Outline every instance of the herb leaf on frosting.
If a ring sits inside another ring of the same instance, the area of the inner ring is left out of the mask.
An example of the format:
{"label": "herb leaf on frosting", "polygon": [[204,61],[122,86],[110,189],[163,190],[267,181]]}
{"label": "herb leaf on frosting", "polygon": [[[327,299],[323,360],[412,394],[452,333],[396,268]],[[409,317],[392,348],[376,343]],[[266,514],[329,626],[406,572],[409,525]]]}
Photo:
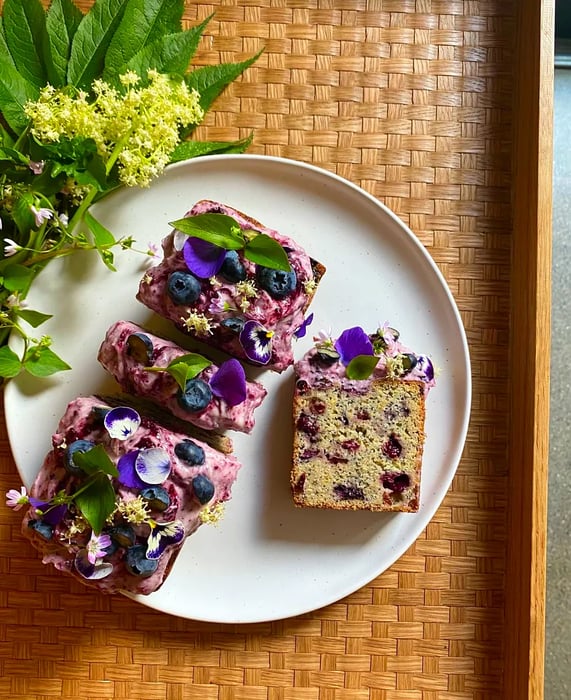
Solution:
{"label": "herb leaf on frosting", "polygon": [[177,358],[169,363],[168,367],[147,367],[146,370],[156,372],[167,372],[173,377],[183,392],[185,391],[187,381],[195,377],[212,364],[210,360],[197,353],[188,353]]}
{"label": "herb leaf on frosting", "polygon": [[349,379],[360,380],[368,379],[377,365],[379,358],[374,355],[357,355],[350,361],[346,368],[346,375]]}

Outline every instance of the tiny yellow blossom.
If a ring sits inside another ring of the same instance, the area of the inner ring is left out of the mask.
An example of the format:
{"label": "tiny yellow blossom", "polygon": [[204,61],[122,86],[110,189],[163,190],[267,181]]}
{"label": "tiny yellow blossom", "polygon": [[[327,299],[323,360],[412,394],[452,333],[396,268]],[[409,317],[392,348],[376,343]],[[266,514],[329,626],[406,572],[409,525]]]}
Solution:
{"label": "tiny yellow blossom", "polygon": [[180,319],[185,327],[189,332],[193,331],[198,335],[206,336],[212,332],[210,320],[203,314],[201,314],[188,310],[188,316]]}
{"label": "tiny yellow blossom", "polygon": [[317,284],[314,279],[311,279],[304,282],[303,283],[304,290],[306,294],[313,294],[317,288]]}
{"label": "tiny yellow blossom", "polygon": [[223,517],[224,513],[224,503],[219,502],[212,506],[208,505],[199,512],[199,518],[203,524],[210,524],[217,525]]}
{"label": "tiny yellow blossom", "polygon": [[256,298],[258,294],[258,291],[254,282],[250,280],[244,280],[236,283],[236,291],[238,295],[247,299],[252,298]]}
{"label": "tiny yellow blossom", "polygon": [[140,495],[135,498],[128,500],[121,500],[118,505],[117,510],[128,522],[135,525],[139,525],[148,521],[150,517],[147,504]]}

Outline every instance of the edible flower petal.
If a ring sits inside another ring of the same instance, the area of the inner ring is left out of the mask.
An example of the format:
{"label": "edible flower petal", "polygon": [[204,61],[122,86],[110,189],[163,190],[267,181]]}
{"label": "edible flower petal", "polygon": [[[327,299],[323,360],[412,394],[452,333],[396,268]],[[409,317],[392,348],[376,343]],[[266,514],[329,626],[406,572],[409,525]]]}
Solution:
{"label": "edible flower petal", "polygon": [[272,344],[271,340],[274,333],[273,331],[269,331],[256,321],[250,320],[245,323],[240,333],[239,338],[240,343],[247,357],[252,361],[261,364],[267,364],[271,357]]}
{"label": "edible flower petal", "polygon": [[46,502],[30,497],[30,503],[34,508],[37,514],[41,516],[41,520],[53,526],[59,524],[67,514],[68,508],[67,504],[62,504],[54,505],[50,502]]}
{"label": "edible flower petal", "polygon": [[139,427],[141,422],[140,416],[134,409],[124,406],[111,409],[104,417],[104,425],[111,437],[124,441],[133,435]]}
{"label": "edible flower petal", "polygon": [[146,484],[155,485],[160,484],[169,476],[171,469],[171,463],[169,455],[163,448],[150,448],[140,450],[136,456],[135,461],[135,471],[138,477]]}
{"label": "edible flower petal", "polygon": [[42,207],[38,209],[31,204],[30,209],[35,219],[35,223],[36,227],[40,227],[43,223],[49,220],[53,217],[54,213],[53,211],[47,208]]}
{"label": "edible flower petal", "polygon": [[16,511],[20,510],[23,506],[28,504],[30,502],[27,494],[27,490],[25,486],[21,486],[21,490],[11,489],[6,493],[6,505]]}
{"label": "edible flower petal", "polygon": [[97,535],[92,531],[90,539],[86,547],[88,562],[95,565],[99,559],[101,559],[106,556],[106,549],[112,545],[111,537],[107,534],[103,534]]}
{"label": "edible flower petal", "polygon": [[121,484],[130,488],[136,488],[143,489],[147,484],[141,480],[136,471],[135,465],[139,450],[133,450],[121,456],[117,463],[117,467],[119,475],[118,479]]}
{"label": "edible flower petal", "polygon": [[189,237],[185,242],[183,248],[183,256],[188,269],[199,278],[206,279],[211,277],[217,274],[222,266],[226,254],[226,250],[207,241],[194,237]]}
{"label": "edible flower petal", "polygon": [[230,359],[221,364],[217,372],[210,380],[210,386],[213,394],[218,397],[223,399],[230,406],[234,406],[240,404],[246,399],[247,393],[246,379],[244,370],[238,359]]}
{"label": "edible flower petal", "polygon": [[307,318],[305,318],[301,325],[297,329],[294,333],[295,338],[299,339],[306,335],[308,326],[312,323],[314,316],[312,312]]}
{"label": "edible flower petal", "polygon": [[111,574],[113,570],[113,566],[110,562],[106,562],[98,560],[95,562],[90,562],[89,555],[87,548],[83,548],[78,551],[74,560],[75,568],[82,577],[92,580],[101,579]]}
{"label": "edible flower petal", "polygon": [[178,544],[183,539],[185,534],[184,525],[180,520],[176,520],[165,523],[158,523],[154,521],[150,521],[151,532],[147,540],[147,545],[146,558],[152,560],[159,559],[165,550],[167,546]]}
{"label": "edible flower petal", "polygon": [[431,382],[434,378],[434,368],[432,362],[428,356],[424,355],[417,355],[417,362],[410,374],[426,382]]}
{"label": "edible flower petal", "polygon": [[335,342],[335,348],[339,354],[342,363],[346,366],[350,363],[353,358],[359,355],[373,355],[374,353],[372,344],[368,336],[362,328],[357,326],[352,328],[346,329]]}
{"label": "edible flower petal", "polygon": [[[17,243],[12,239],[8,238],[4,238],[4,257],[10,257],[16,254],[21,250],[22,250],[22,246]],[[0,228],[1,231],[1,225]]]}

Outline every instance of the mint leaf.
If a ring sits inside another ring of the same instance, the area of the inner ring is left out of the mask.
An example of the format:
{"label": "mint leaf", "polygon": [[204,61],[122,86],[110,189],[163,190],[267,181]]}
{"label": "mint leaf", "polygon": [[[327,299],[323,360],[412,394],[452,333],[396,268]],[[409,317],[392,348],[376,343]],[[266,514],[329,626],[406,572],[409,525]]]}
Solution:
{"label": "mint leaf", "polygon": [[26,352],[23,363],[24,369],[34,376],[39,377],[46,377],[58,372],[70,369],[72,368],[57,355],[47,347],[41,346],[34,346]]}
{"label": "mint leaf", "polygon": [[26,292],[34,277],[34,273],[30,268],[17,264],[10,264],[3,271],[4,280],[3,285],[9,292]]}
{"label": "mint leaf", "polygon": [[176,146],[170,157],[170,162],[173,163],[204,155],[210,155],[228,153],[244,153],[251,144],[253,139],[252,134],[244,139],[228,142],[206,142],[190,140],[184,141]]}
{"label": "mint leaf", "polygon": [[263,266],[279,270],[290,271],[291,267],[287,255],[282,247],[276,240],[265,234],[259,233],[247,242],[244,251],[244,256],[249,260]]}
{"label": "mint leaf", "polygon": [[239,250],[243,248],[245,243],[243,235],[239,230],[236,222],[232,217],[222,214],[208,214],[208,213],[183,218],[170,223],[174,228],[188,235],[202,239],[227,250]]}
{"label": "mint leaf", "polygon": [[95,246],[103,261],[110,270],[117,271],[113,264],[113,256],[108,247],[116,244],[116,240],[112,233],[105,227],[88,211],[84,214],[84,221],[93,235]]}
{"label": "mint leaf", "polygon": [[186,81],[188,86],[197,90],[200,94],[200,104],[204,111],[208,110],[214,101],[220,94],[228,84],[235,80],[238,76],[258,59],[262,52],[262,50],[252,57],[244,61],[236,63],[225,63],[215,66],[206,66],[198,68],[185,76]]}
{"label": "mint leaf", "polygon": [[46,26],[51,55],[53,69],[51,78],[52,84],[56,87],[65,85],[67,80],[67,69],[70,56],[72,39],[84,15],[71,0],[53,0],[46,14]]}
{"label": "mint leaf", "polygon": [[[109,45],[105,58],[104,78],[122,73],[125,66],[135,55],[167,34],[181,32],[181,20],[184,9],[184,0],[131,0],[127,5],[121,21]],[[138,74],[142,77],[146,75],[146,71]]]}
{"label": "mint leaf", "polygon": [[74,36],[72,41],[67,75],[68,83],[81,88],[88,88],[94,79],[102,74],[107,49],[120,22],[129,0],[97,0],[81,21]]}
{"label": "mint leaf", "polygon": [[45,84],[47,79],[43,51],[47,38],[44,10],[39,0],[5,0],[3,10],[4,26],[6,41],[15,64],[21,76],[28,81],[39,88]]}
{"label": "mint leaf", "polygon": [[20,372],[22,368],[22,364],[17,354],[6,345],[0,347],[0,377],[7,378],[11,378],[17,376]]}
{"label": "mint leaf", "polygon": [[0,53],[0,111],[13,132],[19,133],[25,128],[29,121],[23,109],[26,102],[36,100],[39,94],[38,89],[21,75],[15,67],[11,57],[4,53]]}
{"label": "mint leaf", "polygon": [[362,380],[369,378],[377,365],[379,358],[374,355],[356,355],[349,363],[346,368],[346,375],[349,379]]}
{"label": "mint leaf", "polygon": [[76,451],[73,455],[73,462],[87,474],[91,475],[97,472],[102,472],[108,475],[118,477],[118,471],[116,466],[108,455],[104,447],[100,444],[84,452],[80,451]]}
{"label": "mint leaf", "polygon": [[[97,472],[85,489],[75,495],[74,502],[91,527],[93,531],[96,535],[100,534],[106,520],[115,508],[115,493],[112,485],[107,475],[101,472]],[[73,459],[76,460],[79,455],[75,454]]]}
{"label": "mint leaf", "polygon": [[52,315],[39,312],[34,310],[26,309],[19,309],[16,314],[34,328],[36,328],[51,318],[52,318]]}

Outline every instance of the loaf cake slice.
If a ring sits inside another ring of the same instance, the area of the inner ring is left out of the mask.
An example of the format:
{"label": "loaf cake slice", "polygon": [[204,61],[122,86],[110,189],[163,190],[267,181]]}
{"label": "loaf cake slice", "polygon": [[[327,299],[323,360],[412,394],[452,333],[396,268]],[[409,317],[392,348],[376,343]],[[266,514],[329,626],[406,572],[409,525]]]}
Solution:
{"label": "loaf cake slice", "polygon": [[[289,272],[254,263],[246,257],[245,250],[228,250],[173,230],[163,241],[163,258],[161,263],[147,271],[140,282],[137,299],[152,310],[171,321],[183,332],[200,341],[218,348],[241,360],[281,372],[294,362],[292,342],[305,320],[305,315],[325,271],[324,265],[311,258],[293,239],[265,226],[234,208],[208,199],[195,204],[185,217],[219,216],[230,217],[249,240],[259,234],[271,239],[282,247],[291,268]],[[201,260],[218,261],[213,267],[196,264],[197,255]]]}
{"label": "loaf cake slice", "polygon": [[186,382],[184,392],[173,375],[166,371],[172,364],[188,356],[188,352],[174,342],[155,335],[134,323],[126,321],[118,321],[109,328],[98,352],[98,360],[107,371],[111,373],[124,391],[150,400],[180,419],[207,430],[234,430],[250,434],[255,424],[254,412],[261,404],[267,393],[266,389],[258,382],[246,380],[244,371],[238,361],[234,359],[218,365],[211,363]]}
{"label": "loaf cake slice", "polygon": [[217,451],[202,441],[172,430],[126,406],[112,407],[97,396],[79,397],[69,404],[52,439],[53,448],[47,456],[32,486],[22,527],[24,535],[43,553],[43,561],[106,593],[125,591],[138,594],[149,594],[158,589],[166,579],[185,540],[205,522],[213,522],[221,516],[224,502],[228,500],[241,463],[234,456]]}

